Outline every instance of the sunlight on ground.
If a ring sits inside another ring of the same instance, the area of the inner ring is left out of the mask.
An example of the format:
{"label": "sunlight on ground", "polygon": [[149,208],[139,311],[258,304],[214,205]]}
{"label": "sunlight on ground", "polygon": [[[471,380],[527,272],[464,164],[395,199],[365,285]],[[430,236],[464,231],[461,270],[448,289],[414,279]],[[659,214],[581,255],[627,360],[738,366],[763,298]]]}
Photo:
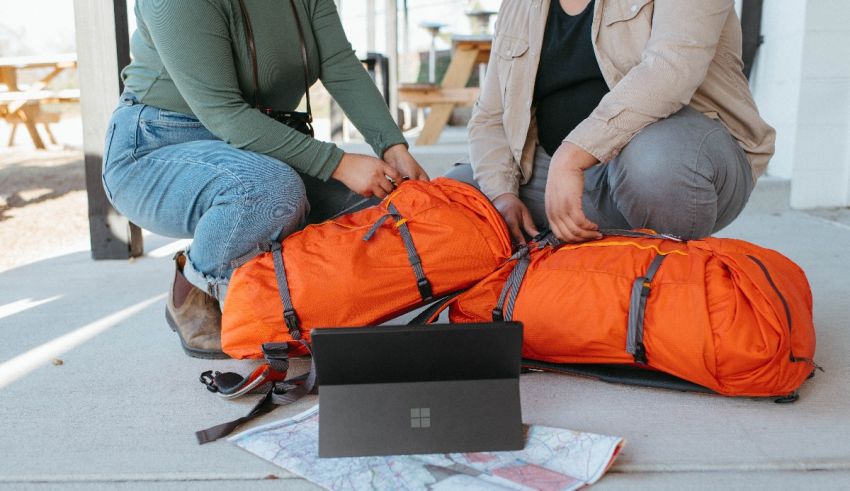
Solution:
{"label": "sunlight on ground", "polygon": [[4,305],[0,305],[0,319],[12,316],[25,311],[36,307],[56,300],[62,297],[62,295],[58,295],[41,300],[34,300],[31,298],[27,298],[12,302]]}
{"label": "sunlight on ground", "polygon": [[9,385],[32,371],[126,320],[152,305],[160,302],[166,297],[164,293],[116,312],[52,340],[0,364],[0,389]]}

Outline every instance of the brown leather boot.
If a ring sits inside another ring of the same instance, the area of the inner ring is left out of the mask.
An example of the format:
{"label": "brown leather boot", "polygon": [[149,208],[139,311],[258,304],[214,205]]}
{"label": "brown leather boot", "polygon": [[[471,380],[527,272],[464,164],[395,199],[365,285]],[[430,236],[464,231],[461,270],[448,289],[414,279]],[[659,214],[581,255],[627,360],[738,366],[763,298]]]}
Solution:
{"label": "brown leather boot", "polygon": [[183,348],[187,355],[191,357],[209,359],[218,359],[229,358],[221,349],[221,311],[217,300],[193,285],[186,279],[182,271],[186,261],[185,253],[181,252],[174,255],[175,265],[175,274],[166,306],[166,318],[169,325],[178,335]]}

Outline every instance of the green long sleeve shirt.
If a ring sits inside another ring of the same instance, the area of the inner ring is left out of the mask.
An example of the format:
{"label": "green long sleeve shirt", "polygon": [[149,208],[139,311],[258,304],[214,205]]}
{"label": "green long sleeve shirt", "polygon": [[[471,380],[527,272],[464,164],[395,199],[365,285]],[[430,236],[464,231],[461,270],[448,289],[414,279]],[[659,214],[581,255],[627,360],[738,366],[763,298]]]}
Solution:
{"label": "green long sleeve shirt", "polygon": [[[264,115],[253,106],[253,77],[245,30],[238,0],[136,0],[137,29],[131,39],[132,63],[122,71],[124,83],[145,104],[194,115],[215,135],[235,147],[271,156],[290,165],[300,172],[327,180],[335,170],[344,152],[335,145],[308,137]],[[360,63],[345,35],[333,0],[295,0],[305,32],[310,86],[319,79],[380,157],[389,146],[406,142],[373,82]],[[297,27],[288,0],[245,0],[254,35],[258,62],[259,100],[262,105],[280,111],[295,110],[304,95],[303,65]]]}

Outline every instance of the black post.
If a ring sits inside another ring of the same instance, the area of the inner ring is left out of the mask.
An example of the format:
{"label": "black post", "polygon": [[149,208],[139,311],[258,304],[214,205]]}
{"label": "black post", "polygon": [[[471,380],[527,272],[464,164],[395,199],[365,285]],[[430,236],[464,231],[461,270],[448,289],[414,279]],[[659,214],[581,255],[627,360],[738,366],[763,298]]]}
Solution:
{"label": "black post", "polygon": [[743,0],[742,5],[741,19],[742,31],[742,57],[744,64],[744,74],[749,79],[757,52],[759,47],[763,42],[763,37],[761,34],[761,24],[762,18],[763,0]]}

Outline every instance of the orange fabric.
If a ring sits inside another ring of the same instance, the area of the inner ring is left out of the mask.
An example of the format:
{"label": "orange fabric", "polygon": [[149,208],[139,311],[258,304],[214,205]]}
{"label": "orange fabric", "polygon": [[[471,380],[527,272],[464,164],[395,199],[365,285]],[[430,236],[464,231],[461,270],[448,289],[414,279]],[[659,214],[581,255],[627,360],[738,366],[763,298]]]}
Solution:
{"label": "orange fabric", "polygon": [[[629,304],[633,281],[644,274],[658,251],[667,255],[651,284],[645,315],[644,340],[649,367],[683,378],[725,395],[771,396],[789,394],[798,388],[812,371],[815,346],[811,292],[803,270],[779,253],[737,240],[712,238],[684,243],[658,239],[609,237],[599,241],[531,251],[531,262],[518,294],[513,319],[524,323],[523,357],[553,363],[585,363],[634,364],[634,358],[626,350]],[[487,322],[513,265],[513,260],[452,302],[450,312],[451,322]],[[789,326],[784,304],[760,266],[748,256],[760,259],[787,304],[791,322]]]}
{"label": "orange fabric", "polygon": [[[388,203],[392,202],[405,220],[433,290],[434,298],[470,287],[502,265],[511,253],[510,237],[501,217],[484,195],[470,186],[450,179],[438,178],[430,182],[406,181],[379,205],[331,221],[309,226],[282,241],[283,255],[293,304],[299,318],[302,335],[309,340],[309,329],[316,327],[362,326],[383,322],[422,305],[414,273],[395,220],[387,219],[368,242],[363,241],[364,234],[387,212]],[[283,342],[292,340],[283,323],[283,309],[278,293],[272,255],[265,252],[237,269],[231,278],[223,311],[222,342],[224,352],[236,358],[261,358],[261,344],[268,342]]]}

